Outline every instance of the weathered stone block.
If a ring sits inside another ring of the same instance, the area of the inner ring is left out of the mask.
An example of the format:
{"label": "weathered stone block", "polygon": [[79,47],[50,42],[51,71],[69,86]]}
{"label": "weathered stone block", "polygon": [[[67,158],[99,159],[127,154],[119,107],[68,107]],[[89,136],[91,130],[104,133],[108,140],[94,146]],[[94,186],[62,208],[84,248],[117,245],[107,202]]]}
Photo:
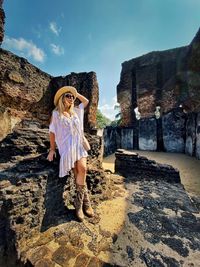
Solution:
{"label": "weathered stone block", "polygon": [[145,119],[141,119],[139,122],[139,149],[142,150],[150,150],[155,151],[157,148],[157,128],[156,119],[154,118],[147,118]]}
{"label": "weathered stone block", "polygon": [[148,158],[139,156],[137,153],[132,152],[121,149],[119,149],[115,154],[116,159],[115,162],[115,172],[116,172],[126,177],[127,179],[132,180],[161,180],[173,183],[180,183],[180,178],[179,171],[171,166],[166,164],[160,164],[156,162],[153,160],[149,160]]}
{"label": "weathered stone block", "polygon": [[175,109],[168,113],[163,115],[162,119],[163,133],[163,137],[164,149],[168,152],[176,152],[183,153],[185,150],[185,115],[182,111],[181,109]]}
{"label": "weathered stone block", "polygon": [[122,128],[121,131],[121,148],[124,149],[133,149],[133,129],[129,128]]}

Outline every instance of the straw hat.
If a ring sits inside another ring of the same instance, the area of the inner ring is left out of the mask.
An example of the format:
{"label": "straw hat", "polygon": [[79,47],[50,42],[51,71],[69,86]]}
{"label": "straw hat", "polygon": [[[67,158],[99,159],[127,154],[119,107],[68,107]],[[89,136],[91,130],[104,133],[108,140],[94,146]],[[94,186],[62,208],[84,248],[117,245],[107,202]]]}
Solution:
{"label": "straw hat", "polygon": [[71,86],[65,86],[61,88],[56,92],[56,93],[54,97],[54,105],[57,106],[59,98],[65,93],[68,93],[69,92],[74,95],[75,99],[77,96],[77,92],[76,88],[75,88]]}

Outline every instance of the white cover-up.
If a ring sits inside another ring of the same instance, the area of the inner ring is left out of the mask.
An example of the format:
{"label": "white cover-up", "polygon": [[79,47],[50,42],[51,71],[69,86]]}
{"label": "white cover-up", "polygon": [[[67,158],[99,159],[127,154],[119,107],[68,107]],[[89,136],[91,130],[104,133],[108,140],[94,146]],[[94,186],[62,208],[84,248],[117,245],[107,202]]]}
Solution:
{"label": "white cover-up", "polygon": [[74,166],[75,162],[83,157],[87,157],[88,155],[87,151],[84,148],[82,143],[83,123],[84,109],[84,105],[81,103],[79,106],[74,108],[75,114],[69,118],[64,115],[60,116],[58,111],[54,110],[52,113],[52,117],[51,122],[49,126],[49,132],[55,133],[55,141],[57,145],[60,156],[59,173],[59,177],[63,177],[69,174],[69,172]]}

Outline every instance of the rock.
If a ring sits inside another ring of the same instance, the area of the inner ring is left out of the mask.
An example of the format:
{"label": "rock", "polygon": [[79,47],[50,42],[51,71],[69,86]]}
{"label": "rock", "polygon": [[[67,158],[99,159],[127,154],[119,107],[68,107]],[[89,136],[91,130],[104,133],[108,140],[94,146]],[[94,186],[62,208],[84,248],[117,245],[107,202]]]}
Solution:
{"label": "rock", "polygon": [[52,257],[53,261],[62,266],[70,266],[69,263],[70,259],[72,259],[76,258],[79,253],[80,252],[76,250],[71,246],[62,246],[60,247],[53,253]]}
{"label": "rock", "polygon": [[186,130],[185,127],[186,119],[185,115],[182,111],[181,109],[177,108],[177,109],[170,112],[169,112],[162,117],[163,133],[163,139],[164,147],[165,151],[170,152],[174,152],[181,153],[185,152],[185,134]]}
{"label": "rock", "polygon": [[136,180],[161,180],[174,183],[180,183],[180,178],[179,171],[171,166],[166,164],[161,164],[157,163],[153,160],[149,160],[148,158],[140,156],[137,153],[131,152],[124,150],[118,150],[115,154],[116,159],[115,162],[115,172],[120,174],[126,177],[129,181]]}
{"label": "rock", "polygon": [[141,119],[139,122],[139,149],[142,150],[150,150],[156,151],[157,149],[157,126],[156,119],[154,118],[149,118],[147,119]]}

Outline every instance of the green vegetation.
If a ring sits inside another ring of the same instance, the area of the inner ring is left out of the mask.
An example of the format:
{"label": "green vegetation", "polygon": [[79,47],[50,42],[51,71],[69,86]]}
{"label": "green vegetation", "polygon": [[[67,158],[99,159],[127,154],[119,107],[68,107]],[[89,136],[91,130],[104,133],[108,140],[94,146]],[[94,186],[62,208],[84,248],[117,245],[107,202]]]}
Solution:
{"label": "green vegetation", "polygon": [[101,113],[101,112],[98,108],[96,117],[97,119],[97,128],[104,128],[109,125],[110,125],[111,121],[110,119],[109,119]]}

